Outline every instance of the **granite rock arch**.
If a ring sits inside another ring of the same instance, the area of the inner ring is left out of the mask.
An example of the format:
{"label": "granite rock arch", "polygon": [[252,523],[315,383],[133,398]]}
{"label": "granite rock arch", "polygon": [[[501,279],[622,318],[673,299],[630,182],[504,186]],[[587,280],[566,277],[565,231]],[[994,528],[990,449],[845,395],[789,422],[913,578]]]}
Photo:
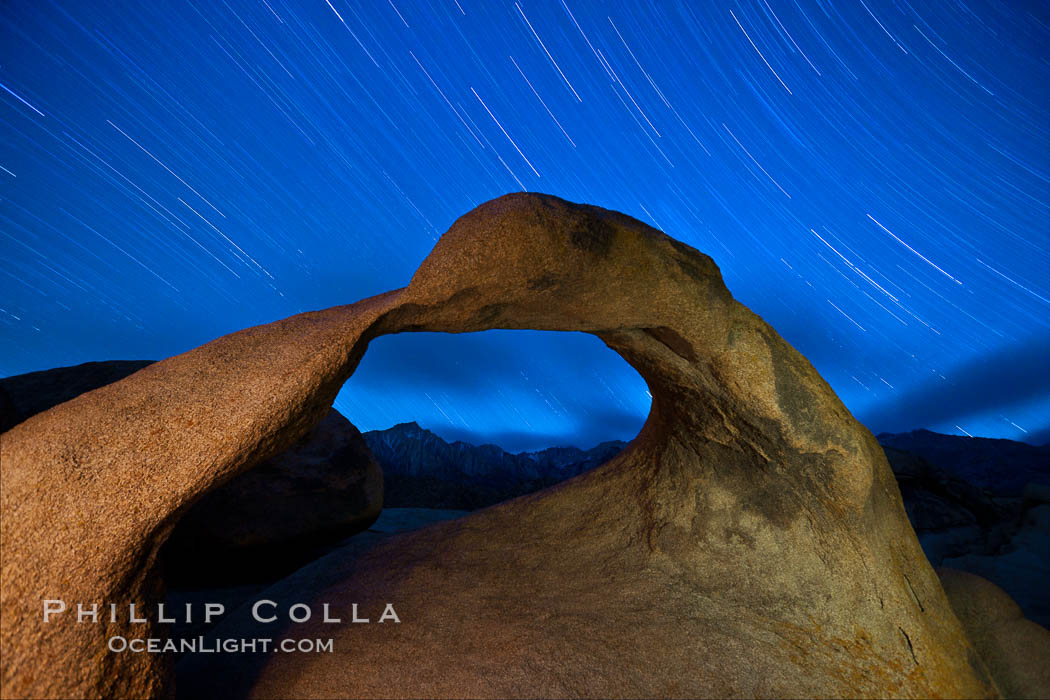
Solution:
{"label": "granite rock arch", "polygon": [[[321,418],[375,336],[414,330],[464,332],[500,328],[585,331],[596,334],[640,373],[654,394],[650,416],[636,439],[614,460],[563,485],[393,540],[351,567],[318,572],[309,595],[343,597],[354,587],[411,601],[437,590],[442,602],[430,608],[409,602],[417,622],[353,637],[348,629],[335,636],[345,651],[318,659],[272,657],[240,690],[259,695],[487,695],[677,696],[714,695],[853,696],[993,696],[997,693],[954,614],[908,523],[892,473],[874,437],[853,418],[810,364],[758,317],[732,298],[711,258],[625,215],[544,195],[514,194],[487,202],[459,219],[437,244],[407,287],[341,307],[301,315],[228,335],[36,416],[2,435],[3,582],[2,673],[5,694],[43,696],[145,696],[171,693],[171,670],[161,655],[109,655],[104,646],[110,635],[148,636],[151,625],[78,625],[69,617],[43,624],[39,601],[100,602],[147,601],[156,595],[155,554],[181,513],[202,494],[292,442]],[[391,668],[389,653],[395,648],[410,660]]]}

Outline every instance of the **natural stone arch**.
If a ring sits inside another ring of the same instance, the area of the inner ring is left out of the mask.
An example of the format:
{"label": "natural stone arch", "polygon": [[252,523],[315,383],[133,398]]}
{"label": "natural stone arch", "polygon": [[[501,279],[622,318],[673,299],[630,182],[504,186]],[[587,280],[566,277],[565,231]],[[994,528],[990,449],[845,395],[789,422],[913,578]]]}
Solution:
{"label": "natural stone arch", "polygon": [[[353,566],[321,577],[326,586],[310,593],[340,595],[359,587],[408,600],[437,589],[453,596],[429,610],[416,606],[417,636],[407,624],[356,637],[341,653],[310,660],[307,674],[294,654],[271,659],[254,682],[257,694],[390,695],[388,651],[397,647],[411,660],[397,670],[398,692],[411,695],[718,695],[979,696],[995,694],[916,541],[882,451],[805,359],[728,293],[711,258],[625,215],[538,195],[516,194],[488,202],[456,221],[403,290],[231,334],[36,416],[3,435],[3,679],[6,694],[61,695],[153,695],[170,689],[162,656],[106,654],[109,634],[149,635],[126,624],[78,626],[68,617],[43,625],[39,600],[53,597],[77,602],[147,600],[155,593],[151,575],[158,548],[184,509],[202,494],[292,442],[320,419],[374,336],[409,331],[468,332],[500,327],[594,332],[642,374],[653,394],[652,412],[638,437],[615,460],[560,486],[392,541]],[[456,594],[479,613],[499,601],[479,625],[455,620]],[[559,607],[560,617],[540,621],[537,600]]]}

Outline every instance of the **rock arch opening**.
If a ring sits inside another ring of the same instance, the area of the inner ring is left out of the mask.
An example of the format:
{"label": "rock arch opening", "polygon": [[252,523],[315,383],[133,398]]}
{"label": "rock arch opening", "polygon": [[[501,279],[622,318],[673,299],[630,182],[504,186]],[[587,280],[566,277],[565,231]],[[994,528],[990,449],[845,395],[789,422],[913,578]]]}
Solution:
{"label": "rock arch opening", "polygon": [[384,507],[474,510],[545,488],[608,461],[638,434],[650,410],[651,396],[643,379],[614,352],[590,334],[516,330],[495,330],[463,334],[405,333],[373,339],[354,375],[346,382],[334,406],[361,430],[384,473]]}
{"label": "rock arch opening", "polygon": [[[652,402],[646,383],[623,359],[591,334],[500,330],[462,334],[406,333],[375,338],[325,418],[289,449],[266,460],[204,496],[181,517],[160,554],[165,579],[179,602],[195,597],[185,591],[246,586],[278,580],[373,525],[381,508],[472,511],[552,486],[609,461],[640,432]],[[388,513],[375,529],[427,522],[443,514],[409,513]]]}

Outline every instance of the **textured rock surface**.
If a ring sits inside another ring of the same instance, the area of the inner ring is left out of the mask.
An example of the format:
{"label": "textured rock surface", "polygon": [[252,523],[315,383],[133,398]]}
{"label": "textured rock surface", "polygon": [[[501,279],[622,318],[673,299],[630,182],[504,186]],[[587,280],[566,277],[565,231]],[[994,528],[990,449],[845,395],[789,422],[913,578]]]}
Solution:
{"label": "textured rock surface", "polygon": [[[286,451],[257,465],[201,499],[182,517],[163,551],[165,580],[181,586],[208,586],[270,580],[288,574],[346,536],[365,529],[378,515],[382,507],[383,476],[357,429],[333,408],[317,426]],[[8,395],[19,416],[12,425],[87,392],[117,382],[154,363],[149,360],[109,360],[39,371],[0,379],[0,402]]]}
{"label": "textured rock surface", "polygon": [[88,362],[73,366],[53,368],[4,378],[0,378],[0,390],[6,391],[19,415],[19,422],[85,393],[118,381],[151,364],[152,360],[108,360]]}
{"label": "textured rock surface", "polygon": [[330,603],[395,604],[402,624],[297,625],[295,637],[334,637],[335,654],[275,654],[249,669],[241,660],[212,654],[187,679],[187,694],[248,689],[257,696],[835,696],[982,697],[996,694],[910,527],[887,459],[871,434],[856,422],[810,364],[758,317],[732,299],[711,259],[627,216],[546,196],[518,194],[487,202],[455,222],[404,290],[232,334],[36,416],[3,435],[3,675],[5,692],[61,695],[160,693],[166,678],[160,655],[116,656],[103,652],[107,632],[131,633],[127,625],[80,629],[67,618],[46,626],[40,622],[39,599],[118,600],[147,598],[155,554],[184,508],[235,474],[292,443],[319,421],[374,335],[415,330],[462,332],[496,328],[587,331],[598,335],[642,374],[654,395],[651,413],[639,436],[611,462],[551,489],[387,540],[349,563],[336,557],[300,585],[300,596]]}
{"label": "textured rock surface", "polygon": [[2,512],[0,579],[0,677],[5,695],[66,697],[162,695],[171,689],[171,660],[168,654],[110,654],[105,647],[110,636],[159,637],[158,624],[130,625],[122,615],[116,623],[77,624],[73,613],[42,623],[42,599],[60,599],[72,604],[159,600],[156,566],[159,550],[181,515],[205,494],[259,462],[290,447],[326,415],[337,392],[364,350],[361,337],[396,295],[385,295],[353,305],[304,315],[226,336],[189,352],[146,367],[130,377],[78,397],[28,419],[0,436],[0,508]]}
{"label": "textured rock surface", "polygon": [[981,656],[992,672],[1003,695],[1010,698],[1050,698],[1050,631],[1023,617],[1020,607],[998,586],[976,575],[961,571],[945,568],[938,570],[943,586],[952,606]]}

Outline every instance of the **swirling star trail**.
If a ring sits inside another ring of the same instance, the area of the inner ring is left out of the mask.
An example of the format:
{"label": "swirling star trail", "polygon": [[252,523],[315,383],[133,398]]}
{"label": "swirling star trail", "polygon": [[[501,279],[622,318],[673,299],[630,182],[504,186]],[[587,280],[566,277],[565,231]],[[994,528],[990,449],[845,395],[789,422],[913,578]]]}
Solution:
{"label": "swirling star trail", "polygon": [[[875,431],[918,429],[1050,442],[1050,183],[1048,117],[1050,10],[1039,3],[764,0],[699,3],[435,0],[354,3],[346,0],[182,0],[128,4],[11,0],[0,8],[0,375],[100,359],[167,357],[239,328],[401,287],[444,230],[461,214],[489,198],[514,190],[540,191],[624,211],[712,255],[733,292],[808,357],[856,415]],[[411,335],[377,340],[336,404],[362,430],[414,419],[447,437],[495,441],[511,449],[632,437],[644,419],[650,400],[643,380],[592,336],[504,331],[466,336]]]}

